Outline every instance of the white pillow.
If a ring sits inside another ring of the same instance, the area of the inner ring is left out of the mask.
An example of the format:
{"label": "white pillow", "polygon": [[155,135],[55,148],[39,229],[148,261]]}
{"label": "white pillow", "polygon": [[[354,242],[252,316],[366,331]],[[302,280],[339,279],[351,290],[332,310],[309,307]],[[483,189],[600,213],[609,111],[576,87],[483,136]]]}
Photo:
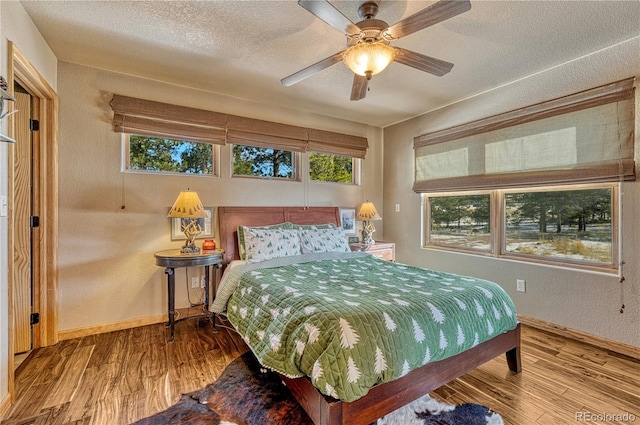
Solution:
{"label": "white pillow", "polygon": [[299,230],[301,249],[303,254],[309,253],[328,252],[349,252],[351,251],[346,237],[342,228],[336,228],[303,229]]}
{"label": "white pillow", "polygon": [[244,228],[244,237],[246,253],[246,258],[249,263],[258,262],[274,258],[296,255],[301,255],[300,240],[298,236],[298,230],[286,229],[266,229]]}

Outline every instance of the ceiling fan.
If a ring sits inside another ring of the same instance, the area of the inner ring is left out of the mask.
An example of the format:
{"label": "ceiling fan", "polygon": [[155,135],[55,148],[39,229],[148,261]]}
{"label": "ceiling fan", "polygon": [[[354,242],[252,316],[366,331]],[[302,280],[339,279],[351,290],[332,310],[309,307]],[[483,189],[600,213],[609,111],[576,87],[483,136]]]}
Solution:
{"label": "ceiling fan", "polygon": [[389,46],[391,42],[467,11],[471,8],[470,0],[441,0],[422,10],[390,26],[385,22],[375,18],[378,11],[378,4],[372,1],[367,1],[359,6],[358,11],[361,21],[354,24],[327,0],[299,0],[298,4],[329,25],[346,35],[348,48],[282,79],[281,84],[288,87],[330,66],[342,61],[355,73],[350,100],[355,101],[365,98],[370,78],[382,71],[390,62],[394,61],[437,76],[446,75],[452,68],[454,64],[402,48]]}

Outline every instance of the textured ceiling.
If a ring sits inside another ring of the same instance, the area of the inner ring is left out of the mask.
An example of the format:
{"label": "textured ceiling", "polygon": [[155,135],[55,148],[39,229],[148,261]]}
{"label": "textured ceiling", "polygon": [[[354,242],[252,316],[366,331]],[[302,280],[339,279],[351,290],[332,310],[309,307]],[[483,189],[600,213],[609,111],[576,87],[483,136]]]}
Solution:
{"label": "textured ceiling", "polygon": [[[298,6],[295,0],[257,1],[36,1],[21,0],[22,4],[59,60],[173,83],[260,102],[266,105],[272,104],[382,127],[410,118],[607,48],[640,37],[640,1],[532,1],[518,0],[502,1],[472,0],[472,10],[394,42],[398,46],[454,63],[453,71],[441,78],[395,63],[371,80],[366,98],[356,102],[349,101],[353,74],[340,62],[291,87],[282,87],[280,79],[344,49],[346,37]],[[398,1],[380,0],[378,18],[392,24],[434,3],[430,1]],[[357,11],[359,1],[332,1],[333,5],[354,22],[360,21]]]}

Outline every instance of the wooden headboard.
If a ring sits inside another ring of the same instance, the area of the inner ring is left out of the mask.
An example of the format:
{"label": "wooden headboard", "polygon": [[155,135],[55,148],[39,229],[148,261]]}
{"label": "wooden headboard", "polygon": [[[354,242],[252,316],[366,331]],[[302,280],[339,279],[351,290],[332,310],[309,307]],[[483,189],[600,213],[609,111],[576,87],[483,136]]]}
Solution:
{"label": "wooden headboard", "polygon": [[218,207],[218,215],[220,235],[220,246],[225,252],[223,261],[225,265],[231,261],[239,259],[239,253],[237,243],[237,229],[239,225],[254,226],[262,226],[290,222],[296,224],[331,224],[341,225],[339,207]]}

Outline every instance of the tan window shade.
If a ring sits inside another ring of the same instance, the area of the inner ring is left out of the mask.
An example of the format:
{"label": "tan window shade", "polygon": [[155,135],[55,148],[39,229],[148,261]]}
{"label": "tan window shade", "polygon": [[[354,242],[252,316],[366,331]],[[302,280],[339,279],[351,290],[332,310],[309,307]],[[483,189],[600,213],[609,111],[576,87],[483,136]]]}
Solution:
{"label": "tan window shade", "polygon": [[632,78],[569,96],[437,132],[419,136],[414,139],[415,161],[414,192],[430,192],[579,183],[589,183],[635,179],[634,146],[634,79]]}
{"label": "tan window shade", "polygon": [[225,127],[227,115],[215,112],[157,102],[118,95],[114,95],[111,104],[114,115],[113,123],[115,132],[129,133],[147,136],[168,138],[216,144],[225,144]]}
{"label": "tan window shade", "polygon": [[308,136],[306,128],[236,116],[229,116],[227,124],[229,140],[230,143],[259,147],[302,152],[306,150]]}
{"label": "tan window shade", "polygon": [[309,151],[364,158],[368,144],[366,138],[255,119],[140,99],[114,94],[111,104],[114,115],[113,123],[115,132],[130,133],[155,137],[160,137],[218,144],[223,144],[227,141],[236,144],[300,152]]}
{"label": "tan window shade", "polygon": [[341,134],[319,130],[309,129],[308,137],[309,141],[308,150],[314,152],[359,158],[364,158],[368,147],[368,142],[366,138]]}

